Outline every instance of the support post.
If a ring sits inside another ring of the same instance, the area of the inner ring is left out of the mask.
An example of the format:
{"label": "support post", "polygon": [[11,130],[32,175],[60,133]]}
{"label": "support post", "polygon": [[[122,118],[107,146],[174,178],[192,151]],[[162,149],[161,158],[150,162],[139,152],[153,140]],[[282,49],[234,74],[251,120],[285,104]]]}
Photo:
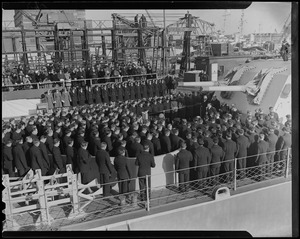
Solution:
{"label": "support post", "polygon": [[16,39],[14,35],[12,38],[12,49],[14,53],[14,61],[17,61],[18,59],[16,52],[17,51],[16,48]]}
{"label": "support post", "polygon": [[[125,43],[124,36],[122,35],[120,35],[121,44],[122,48],[122,58],[125,59],[126,58],[125,47]],[[124,61],[125,63],[125,60]]]}
{"label": "support post", "polygon": [[38,52],[37,55],[39,57],[41,57],[40,46],[39,38],[37,30],[35,33],[36,37],[35,36],[36,42],[36,48]]}
{"label": "support post", "polygon": [[55,61],[58,62],[59,62],[59,41],[58,30],[58,26],[57,22],[54,26],[54,43],[55,57]]}
{"label": "support post", "polygon": [[[84,45],[83,49],[89,49],[88,44],[88,32],[86,23],[86,19],[84,22],[83,40],[83,47]],[[83,51],[84,61],[85,59],[86,65],[87,67],[89,64],[90,55],[89,57],[89,51]]]}
{"label": "support post", "polygon": [[290,152],[291,148],[288,148],[287,158],[286,162],[285,177],[286,179],[288,176],[288,175],[289,171],[288,173],[289,169],[290,157]]}
{"label": "support post", "polygon": [[71,201],[73,205],[73,213],[75,214],[79,213],[78,193],[77,180],[77,175],[73,173],[72,167],[69,163],[66,168],[67,168],[67,173],[68,187]]}
{"label": "support post", "polygon": [[105,56],[106,56],[106,49],[105,36],[101,36],[102,51],[102,55]]}
{"label": "support post", "polygon": [[71,29],[70,34],[70,53],[72,64],[73,66],[74,58],[74,52],[73,51],[74,47],[74,43],[73,32]]}
{"label": "support post", "polygon": [[22,45],[22,49],[24,53],[23,53],[24,69],[25,72],[23,73],[27,73],[28,61],[28,56],[26,52],[27,52],[26,42],[25,35],[24,27],[22,24],[21,29],[21,33]]}
{"label": "support post", "polygon": [[232,190],[236,191],[237,185],[237,158],[234,158],[234,189]]}
{"label": "support post", "polygon": [[155,64],[156,59],[155,58],[157,57],[156,54],[158,50],[156,45],[156,41],[157,33],[155,30],[153,33],[153,45],[152,43],[153,51],[152,65],[152,69],[156,71],[157,72]]}
{"label": "support post", "polygon": [[[190,47],[191,35],[191,31],[188,31],[187,34],[187,69],[190,70]],[[188,13],[187,23],[187,27],[190,28],[191,26],[191,21],[192,19],[191,16],[192,18],[191,14]]]}
{"label": "support post", "polygon": [[163,51],[163,70],[162,75],[165,75],[166,71],[166,25],[165,10],[163,10],[163,17],[164,29],[162,33],[162,37],[163,43],[162,41]]}
{"label": "support post", "polygon": [[14,225],[12,209],[12,205],[10,201],[10,189],[9,180],[9,176],[10,175],[6,174],[2,176],[2,180],[3,182],[4,188],[2,192],[2,199],[5,204],[5,209],[6,225],[8,230],[12,229]]}
{"label": "support post", "polygon": [[[164,75],[165,71],[165,30],[163,30],[162,33],[162,39],[161,37],[162,43],[162,55],[161,60],[162,72],[159,73],[162,75]],[[161,70],[161,67],[160,68]]]}
{"label": "support post", "polygon": [[41,169],[37,169],[36,172],[36,173],[38,176],[37,184],[39,199],[40,212],[41,212],[40,216],[41,218],[41,222],[43,222],[49,225],[50,225],[51,222],[50,221],[49,209],[47,203],[47,198],[45,192],[44,181],[42,178]]}
{"label": "support post", "polygon": [[144,176],[146,177],[146,210],[149,211],[150,211],[150,203],[149,188],[149,175]]}
{"label": "support post", "polygon": [[113,16],[113,30],[111,30],[111,34],[112,50],[112,61],[116,63],[118,62],[118,56],[116,46],[116,23],[115,16]]}

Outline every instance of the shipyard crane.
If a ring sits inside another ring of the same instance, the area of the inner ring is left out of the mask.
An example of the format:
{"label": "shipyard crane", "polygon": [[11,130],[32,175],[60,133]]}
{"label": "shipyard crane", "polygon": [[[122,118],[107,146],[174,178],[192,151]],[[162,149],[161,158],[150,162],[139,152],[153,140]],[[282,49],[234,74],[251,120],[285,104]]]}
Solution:
{"label": "shipyard crane", "polygon": [[20,10],[20,13],[26,17],[31,21],[33,26],[37,26],[40,18],[41,18],[42,15],[41,11],[43,10],[40,10],[38,14],[35,18],[30,14],[26,11],[24,10]]}
{"label": "shipyard crane", "polygon": [[153,26],[156,27],[154,22],[149,12],[147,11],[149,10],[145,10]]}
{"label": "shipyard crane", "polygon": [[[208,22],[199,18],[200,17],[191,16],[191,25],[190,27],[192,31],[195,35],[213,35],[217,36],[217,34],[215,30],[215,24],[213,23]],[[170,34],[176,34],[181,32],[183,31],[179,29],[185,29],[187,24],[187,18],[186,16],[182,18],[174,23],[170,24],[166,27],[167,29],[167,33]]]}
{"label": "shipyard crane", "polygon": [[63,13],[66,18],[68,23],[70,26],[74,26],[75,24],[76,23],[72,22],[68,19],[67,15],[64,10],[59,11],[62,13]]}
{"label": "shipyard crane", "polygon": [[282,35],[281,34],[280,42],[281,42],[291,34],[291,13],[290,13],[285,22],[283,27],[281,31]]}
{"label": "shipyard crane", "polygon": [[[135,24],[134,22],[129,20],[124,17],[121,16],[121,15],[114,13],[111,15],[114,17],[124,24],[130,26],[128,27],[136,28]],[[141,30],[146,34],[148,35],[146,36],[151,36],[153,35],[153,31],[146,28],[142,28]],[[159,30],[159,28],[157,27],[155,27],[155,30]]]}
{"label": "shipyard crane", "polygon": [[[31,14],[24,10],[19,10],[21,14],[28,18],[31,22],[32,20],[32,25],[35,26],[35,29],[39,29],[37,28],[41,26],[46,26],[57,27],[57,23],[54,22],[50,23],[49,22],[45,23],[41,23],[40,20],[43,15],[41,8],[38,13],[35,17]],[[39,38],[40,37],[36,37],[36,42],[37,50],[39,50],[39,47],[46,48],[40,43]],[[27,53],[24,54],[25,58],[25,65],[28,65],[28,60]],[[45,53],[43,53],[43,57],[46,65],[47,61]],[[23,51],[26,51],[26,45],[24,42]],[[38,57],[40,60],[41,55],[40,51],[39,53],[38,51]]]}
{"label": "shipyard crane", "polygon": [[32,25],[37,27],[40,26],[52,26],[56,24],[54,23],[41,23],[40,20],[43,15],[42,10],[39,10],[38,14],[34,18],[31,14],[24,10],[19,10],[21,14],[28,18],[31,22],[32,20]]}
{"label": "shipyard crane", "polygon": [[190,69],[190,47],[191,37],[192,33],[198,37],[204,37],[203,54],[208,55],[213,55],[209,39],[207,38],[213,37],[217,38],[218,34],[215,30],[215,24],[206,21],[193,16],[187,12],[184,17],[179,19],[177,22],[170,24],[166,27],[168,35],[177,35],[180,33],[184,32],[183,50],[181,60],[180,67],[181,75],[185,71]]}
{"label": "shipyard crane", "polygon": [[[149,28],[139,28],[141,32],[141,34],[138,34],[138,40],[139,44],[138,44],[140,47],[145,45],[144,44],[148,41],[147,40],[154,35],[154,46],[155,44],[155,33],[157,33],[160,29],[159,27],[153,26],[155,27],[150,30]],[[120,15],[116,13],[113,13],[112,16],[115,20],[116,19],[122,23],[132,28],[137,28],[134,21],[131,21]],[[140,58],[144,61],[145,61],[146,52],[145,49],[141,48],[139,51]],[[154,55],[156,55],[156,51],[155,50]]]}

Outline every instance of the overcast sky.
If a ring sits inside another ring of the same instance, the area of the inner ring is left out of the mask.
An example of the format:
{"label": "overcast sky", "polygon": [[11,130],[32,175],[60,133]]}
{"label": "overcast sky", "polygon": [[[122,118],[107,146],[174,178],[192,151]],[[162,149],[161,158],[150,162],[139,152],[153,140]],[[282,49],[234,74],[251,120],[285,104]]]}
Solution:
{"label": "overcast sky", "polygon": [[[291,12],[291,2],[253,2],[248,8],[244,10],[244,19],[243,34],[255,33],[254,32],[258,33],[260,27],[260,32],[274,32],[276,30],[280,32],[287,18]],[[188,10],[192,15],[209,22],[215,23],[216,30],[224,30],[224,18],[225,10],[195,10],[183,9],[181,10],[166,10],[166,24],[174,23],[180,17],[184,17],[184,15]],[[144,14],[149,22],[148,16],[145,10],[136,10],[86,10],[86,19],[97,20],[107,20],[106,26],[110,26],[112,20],[111,15],[113,13],[118,13],[130,19],[136,14]],[[226,17],[225,34],[232,34],[238,32],[241,18],[242,10],[227,10],[228,17]],[[156,24],[162,26],[163,24],[163,10],[148,10]],[[13,20],[14,10],[3,10],[3,20],[6,21]]]}

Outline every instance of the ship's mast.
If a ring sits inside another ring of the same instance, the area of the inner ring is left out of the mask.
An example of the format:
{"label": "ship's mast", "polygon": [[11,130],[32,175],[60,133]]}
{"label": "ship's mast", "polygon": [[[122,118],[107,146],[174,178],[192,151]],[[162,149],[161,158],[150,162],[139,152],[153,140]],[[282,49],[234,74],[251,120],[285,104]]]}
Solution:
{"label": "ship's mast", "polygon": [[240,34],[238,42],[240,42],[240,47],[239,47],[241,50],[241,40],[240,40],[243,35],[243,31],[244,23],[247,21],[245,20],[244,19],[244,10],[242,10],[240,22],[239,31]]}
{"label": "ship's mast", "polygon": [[241,18],[240,23],[240,33],[241,37],[243,33],[243,26],[245,21],[244,18],[244,10],[242,10]]}
{"label": "ship's mast", "polygon": [[263,24],[259,23],[259,31],[260,41],[260,45],[262,44],[262,40],[261,29],[261,25]]}
{"label": "ship's mast", "polygon": [[228,10],[225,10],[225,11],[224,15],[222,15],[224,18],[223,33],[224,35],[226,31],[226,22],[227,18],[226,20],[227,16],[230,16],[231,15]]}

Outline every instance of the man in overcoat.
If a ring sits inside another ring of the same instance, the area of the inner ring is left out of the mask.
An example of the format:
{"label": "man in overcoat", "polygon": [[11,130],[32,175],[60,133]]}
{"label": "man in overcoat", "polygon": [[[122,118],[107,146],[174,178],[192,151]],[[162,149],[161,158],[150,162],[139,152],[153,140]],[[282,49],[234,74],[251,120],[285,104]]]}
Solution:
{"label": "man in overcoat", "polygon": [[187,145],[186,144],[184,141],[181,141],[180,146],[180,150],[178,154],[176,155],[175,160],[175,170],[178,170],[179,180],[179,189],[182,193],[183,192],[188,190],[188,183],[190,179],[190,171],[189,166],[190,168],[190,162],[192,162],[193,158],[192,154],[190,151],[186,150]]}
{"label": "man in overcoat", "polygon": [[114,172],[114,168],[110,160],[110,157],[107,151],[106,152],[107,144],[108,143],[102,142],[101,143],[101,150],[98,150],[96,154],[96,162],[99,168],[100,178],[100,183],[103,184],[103,195],[104,197],[109,196],[111,195],[110,190],[111,190],[110,181],[110,177]]}
{"label": "man in overcoat", "polygon": [[[129,180],[131,177],[130,171],[128,163],[128,159],[129,158],[125,157],[125,148],[121,146],[120,146],[117,151],[118,151],[118,157],[117,155],[114,159],[114,166],[117,172],[117,176],[119,183],[118,182],[119,188],[119,194],[124,194],[129,192]],[[124,195],[127,196],[129,195]]]}
{"label": "man in overcoat", "polygon": [[[140,192],[141,200],[146,200],[146,179],[148,182],[148,193],[150,199],[151,189],[151,176],[150,178],[151,172],[151,168],[154,168],[156,165],[154,160],[154,156],[149,153],[149,145],[146,144],[142,147],[144,147],[144,151],[137,156],[135,163],[138,167],[139,186]],[[145,178],[147,177],[148,179]]]}

